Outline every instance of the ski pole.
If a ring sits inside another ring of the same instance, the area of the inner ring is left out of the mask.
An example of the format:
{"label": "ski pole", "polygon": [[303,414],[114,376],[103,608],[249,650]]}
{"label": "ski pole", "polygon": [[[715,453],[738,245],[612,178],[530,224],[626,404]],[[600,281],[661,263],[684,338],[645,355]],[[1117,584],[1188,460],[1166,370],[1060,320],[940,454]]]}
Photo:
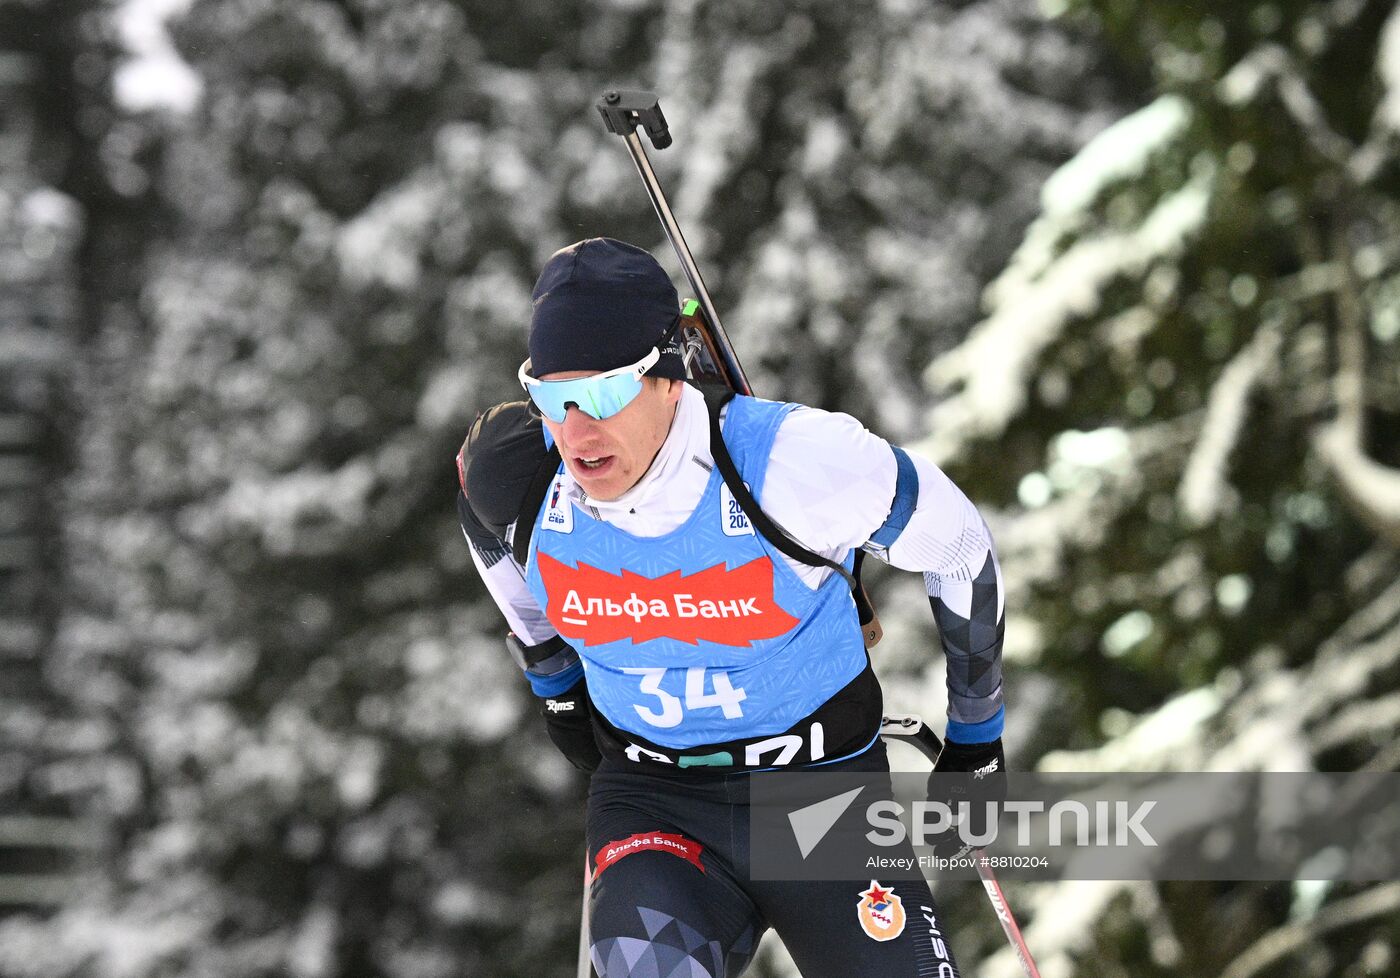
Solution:
{"label": "ski pole", "polygon": [[[982,849],[973,849],[972,853],[981,881],[1006,936],[1014,951],[1027,978],[1040,978],[1040,974],[997,880],[986,860]],[[883,737],[905,739],[935,764],[942,749],[942,740],[916,715],[886,715],[881,722],[881,732]]]}
{"label": "ski pole", "polygon": [[1004,932],[1018,958],[1022,968],[1028,978],[1040,978],[1040,974],[1013,916],[999,884],[990,868],[981,857],[983,850],[975,850],[979,874],[985,889],[1001,924]]}
{"label": "ski pole", "polygon": [[588,859],[587,847],[585,845],[585,860],[583,878],[583,890],[579,947],[578,957],[577,978],[592,978],[593,973],[590,957],[590,933],[589,910],[591,883],[591,869]]}
{"label": "ski pole", "polygon": [[695,292],[721,360],[721,364],[731,387],[739,394],[752,395],[752,389],[731,343],[721,323],[711,297],[692,254],[670,207],[636,130],[637,125],[642,125],[656,149],[661,150],[671,145],[672,139],[656,95],[650,92],[610,90],[596,103],[609,132],[623,136],[662,226],[676,253],[688,282]]}

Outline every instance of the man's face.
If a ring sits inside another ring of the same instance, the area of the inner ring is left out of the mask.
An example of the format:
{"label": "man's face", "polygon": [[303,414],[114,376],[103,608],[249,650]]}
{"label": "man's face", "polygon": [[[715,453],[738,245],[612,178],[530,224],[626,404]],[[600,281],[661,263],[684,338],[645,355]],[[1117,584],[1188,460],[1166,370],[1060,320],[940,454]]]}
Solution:
{"label": "man's face", "polygon": [[[637,483],[646,472],[668,434],[683,387],[683,382],[664,378],[643,377],[641,392],[618,413],[604,420],[597,420],[574,406],[569,407],[564,421],[560,423],[545,417],[543,421],[559,448],[567,470],[590,497],[602,500],[616,499]],[[598,371],[568,371],[553,373],[539,378],[545,381],[565,380],[592,375]]]}

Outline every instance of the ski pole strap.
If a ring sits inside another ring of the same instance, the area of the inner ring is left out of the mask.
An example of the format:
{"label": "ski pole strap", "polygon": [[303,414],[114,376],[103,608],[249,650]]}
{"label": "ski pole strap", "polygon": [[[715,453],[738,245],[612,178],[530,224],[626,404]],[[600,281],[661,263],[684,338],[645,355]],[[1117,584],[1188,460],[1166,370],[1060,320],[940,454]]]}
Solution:
{"label": "ski pole strap", "polygon": [[720,409],[736,395],[730,389],[706,386],[702,388],[710,414],[711,452],[725,482],[741,509],[760,534],[789,558],[810,566],[831,568],[845,578],[853,593],[861,593],[860,584],[856,577],[841,564],[818,554],[804,547],[768,517],[743,481],[723,439],[720,421]]}
{"label": "ski pole strap", "polygon": [[551,445],[539,464],[523,499],[512,540],[512,555],[522,567],[526,564],[533,528],[546,494],[562,461],[562,457],[558,445]]}

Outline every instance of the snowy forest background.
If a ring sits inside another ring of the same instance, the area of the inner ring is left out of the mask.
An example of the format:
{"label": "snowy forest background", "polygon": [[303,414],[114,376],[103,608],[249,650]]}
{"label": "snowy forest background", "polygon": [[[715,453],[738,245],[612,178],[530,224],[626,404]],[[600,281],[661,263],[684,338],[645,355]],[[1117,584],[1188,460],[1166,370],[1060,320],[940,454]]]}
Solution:
{"label": "snowy forest background", "polygon": [[[1400,20],[1392,0],[1189,2],[1185,0],[679,0],[0,0],[0,975],[17,978],[566,976],[574,972],[583,784],[546,743],[454,522],[452,457],[477,408],[513,396],[533,277],[550,251],[601,233],[645,244],[676,270],[628,157],[591,108],[608,86],[657,90],[677,142],[652,156],[757,391],[848,412],[941,463],[990,517],[1010,589],[1007,747],[1015,769],[1397,770],[1400,750]],[[1400,884],[1078,883],[1008,888],[1045,978],[1400,974]],[[892,708],[942,715],[942,667],[918,576],[874,574],[887,637],[875,655]],[[967,975],[1017,974],[980,889],[945,883],[939,889]],[[795,973],[771,940],[753,974]]]}

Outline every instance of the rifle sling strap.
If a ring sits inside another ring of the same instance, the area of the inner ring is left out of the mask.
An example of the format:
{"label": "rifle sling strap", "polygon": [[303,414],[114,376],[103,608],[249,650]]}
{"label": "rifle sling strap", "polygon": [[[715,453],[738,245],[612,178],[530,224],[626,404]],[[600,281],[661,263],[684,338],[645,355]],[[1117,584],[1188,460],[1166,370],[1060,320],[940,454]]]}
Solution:
{"label": "rifle sling strap", "polygon": [[768,517],[743,481],[723,439],[720,420],[720,409],[734,397],[733,390],[708,386],[703,389],[710,419],[710,446],[712,455],[726,485],[746,516],[758,532],[789,558],[810,566],[827,567],[842,575],[855,593],[860,589],[859,582],[843,565],[818,554],[804,547]]}
{"label": "rifle sling strap", "polygon": [[532,533],[546,494],[562,461],[562,457],[558,445],[551,445],[545,457],[541,460],[523,499],[519,517],[516,521],[512,544],[512,555],[522,567],[526,566]]}

